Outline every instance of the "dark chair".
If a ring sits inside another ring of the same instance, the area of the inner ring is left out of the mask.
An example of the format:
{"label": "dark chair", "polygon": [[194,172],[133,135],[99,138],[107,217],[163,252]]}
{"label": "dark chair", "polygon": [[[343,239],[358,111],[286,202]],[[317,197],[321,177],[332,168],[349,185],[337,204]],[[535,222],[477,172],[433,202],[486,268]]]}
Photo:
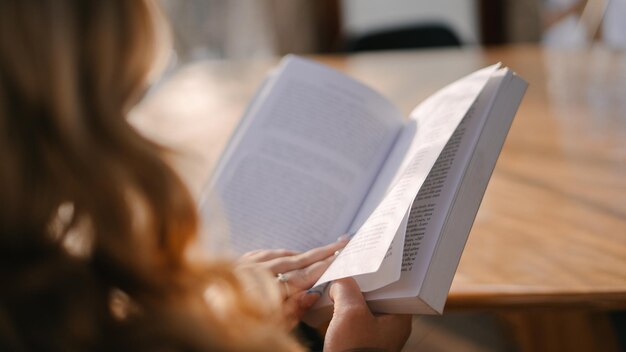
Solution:
{"label": "dark chair", "polygon": [[423,48],[444,47],[457,47],[461,46],[461,42],[456,34],[448,27],[441,24],[433,23],[431,24],[424,24],[376,31],[348,40],[346,47],[346,52],[374,51]]}

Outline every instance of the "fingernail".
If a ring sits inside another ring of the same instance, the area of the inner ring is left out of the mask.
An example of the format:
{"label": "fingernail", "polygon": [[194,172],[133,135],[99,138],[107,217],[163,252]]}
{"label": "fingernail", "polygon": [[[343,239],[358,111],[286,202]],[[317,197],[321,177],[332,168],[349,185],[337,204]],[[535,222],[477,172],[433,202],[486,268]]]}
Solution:
{"label": "fingernail", "polygon": [[312,288],[306,291],[307,296],[308,295],[316,295],[321,296],[322,293],[321,290],[314,288]]}
{"label": "fingernail", "polygon": [[307,308],[313,305],[321,297],[321,293],[317,291],[313,290],[308,290],[305,295],[302,296],[300,301],[301,305],[302,306]]}
{"label": "fingernail", "polygon": [[349,234],[344,234],[342,235],[337,238],[337,242],[341,242],[348,241],[350,238]]}

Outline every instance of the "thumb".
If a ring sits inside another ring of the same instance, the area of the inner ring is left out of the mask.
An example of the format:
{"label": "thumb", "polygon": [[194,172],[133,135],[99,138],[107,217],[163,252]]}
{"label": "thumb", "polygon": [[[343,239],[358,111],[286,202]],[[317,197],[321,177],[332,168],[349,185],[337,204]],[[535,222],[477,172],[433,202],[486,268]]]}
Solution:
{"label": "thumb", "polygon": [[345,278],[343,279],[337,280],[332,283],[329,292],[329,297],[334,303],[334,309],[335,313],[348,310],[359,311],[365,311],[369,313],[369,309],[358,285],[353,278]]}

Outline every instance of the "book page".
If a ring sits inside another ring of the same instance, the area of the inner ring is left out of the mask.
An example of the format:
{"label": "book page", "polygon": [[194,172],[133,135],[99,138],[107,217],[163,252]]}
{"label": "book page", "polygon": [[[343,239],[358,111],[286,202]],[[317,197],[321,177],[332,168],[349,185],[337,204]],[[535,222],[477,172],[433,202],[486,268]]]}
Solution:
{"label": "book page", "polygon": [[[261,248],[287,248],[302,251],[331,242],[348,230],[349,225],[405,123],[401,115],[390,103],[377,93],[357,82],[331,69],[297,57],[286,58],[266,87],[255,107],[249,109],[250,116],[244,118],[246,126],[239,128],[212,182],[212,190],[226,214],[233,247],[238,253]],[[203,208],[203,213],[211,211]]]}
{"label": "book page", "polygon": [[389,154],[374,183],[370,189],[365,199],[353,221],[348,232],[354,235],[365,222],[389,191],[393,180],[396,179],[399,173],[399,169],[407,156],[407,153],[413,142],[416,132],[416,121],[412,119],[408,119],[407,123],[399,135],[393,148]]}
{"label": "book page", "polygon": [[408,208],[407,210],[387,252],[387,253],[382,263],[377,271],[372,273],[352,277],[358,282],[362,292],[368,292],[376,289],[384,285],[390,284],[399,280],[401,275],[401,271],[397,269],[402,265],[403,255],[402,249],[404,246],[405,235],[409,214]]}
{"label": "book page", "polygon": [[434,164],[412,204],[408,221],[404,245],[400,279],[392,284],[367,294],[365,298],[373,300],[415,296],[418,291],[426,273],[433,253],[451,207],[460,186],[463,176],[475,149],[499,88],[503,81],[506,70],[502,69],[494,74],[487,84],[485,88],[453,134]]}
{"label": "book page", "polygon": [[[407,154],[391,187],[382,200],[341,253],[317,282],[316,286],[334,280],[351,276],[357,276],[377,272],[386,255],[403,218],[444,147],[499,65],[497,64],[480,70],[447,86],[433,95],[415,109],[411,115],[417,126],[416,133]],[[367,287],[372,288],[370,282]]]}

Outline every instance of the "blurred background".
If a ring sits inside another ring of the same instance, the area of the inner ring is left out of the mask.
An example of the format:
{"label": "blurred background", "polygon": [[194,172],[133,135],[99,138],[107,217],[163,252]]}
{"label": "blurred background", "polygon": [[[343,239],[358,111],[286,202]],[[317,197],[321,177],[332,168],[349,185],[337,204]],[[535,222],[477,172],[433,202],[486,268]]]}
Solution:
{"label": "blurred background", "polygon": [[623,50],[626,46],[626,0],[439,0],[435,1],[417,0],[227,0],[161,0],[172,22],[177,56],[179,64],[201,59],[220,58],[232,59],[280,56],[289,53],[322,53],[428,47],[494,45],[523,42],[538,42],[549,46],[576,47],[601,43],[610,47]]}
{"label": "blurred background", "polygon": [[[555,134],[588,133],[590,138],[573,138],[577,144],[593,139],[593,127],[599,128],[614,120],[623,120],[626,67],[622,59],[613,62],[612,52],[626,52],[626,0],[299,0],[160,0],[170,20],[174,37],[175,66],[182,66],[196,61],[213,60],[264,62],[260,71],[257,66],[238,66],[227,61],[220,66],[197,65],[155,100],[173,100],[171,111],[156,104],[151,112],[162,117],[161,129],[167,131],[166,136],[174,141],[176,135],[173,131],[185,131],[178,118],[182,115],[188,116],[187,133],[179,133],[181,141],[189,142],[193,137],[200,153],[213,150],[215,160],[227,137],[199,128],[211,116],[211,123],[234,127],[245,103],[252,95],[255,86],[247,83],[261,80],[269,61],[286,54],[347,53],[369,51],[408,49],[419,50],[428,48],[505,46],[509,44],[530,43],[552,48],[567,49],[595,48],[603,50],[587,57],[596,62],[567,63],[569,55],[545,55],[545,82],[532,82],[528,95],[540,96],[547,109],[528,110],[531,115],[548,111],[563,120],[552,121]],[[533,311],[523,324],[513,315],[452,310],[444,315],[415,317],[413,333],[405,351],[526,351],[541,350],[527,343],[523,349],[513,333],[529,328],[544,341],[565,340],[582,347],[573,350],[592,350],[579,343],[581,336],[572,336],[571,331],[583,336],[594,327],[603,341],[618,340],[617,348],[609,349],[592,342],[600,350],[626,350],[626,315],[623,311],[611,313],[608,320],[585,320],[573,313],[551,312],[540,319]],[[389,74],[368,72],[370,78],[383,80]],[[617,155],[621,151],[609,149],[611,144],[596,142],[600,145],[610,145],[604,155]],[[584,120],[573,118],[581,111],[593,118]],[[600,131],[619,130],[623,123],[617,123]],[[618,166],[601,159],[591,166],[603,163],[618,170]],[[524,64],[520,59],[515,63],[521,67],[537,65],[537,61]],[[604,331],[614,331],[616,335],[605,335]],[[585,123],[572,130],[577,121]],[[205,175],[209,171],[202,169],[198,174]],[[617,146],[617,138],[608,138]],[[194,84],[183,85],[185,79]],[[155,124],[152,120],[144,130]],[[241,72],[237,67],[249,67]],[[213,116],[205,112],[220,112]],[[222,77],[218,70],[227,71]],[[572,50],[574,54],[586,51]],[[555,139],[554,144],[565,143]],[[574,177],[583,177],[572,171]]]}

